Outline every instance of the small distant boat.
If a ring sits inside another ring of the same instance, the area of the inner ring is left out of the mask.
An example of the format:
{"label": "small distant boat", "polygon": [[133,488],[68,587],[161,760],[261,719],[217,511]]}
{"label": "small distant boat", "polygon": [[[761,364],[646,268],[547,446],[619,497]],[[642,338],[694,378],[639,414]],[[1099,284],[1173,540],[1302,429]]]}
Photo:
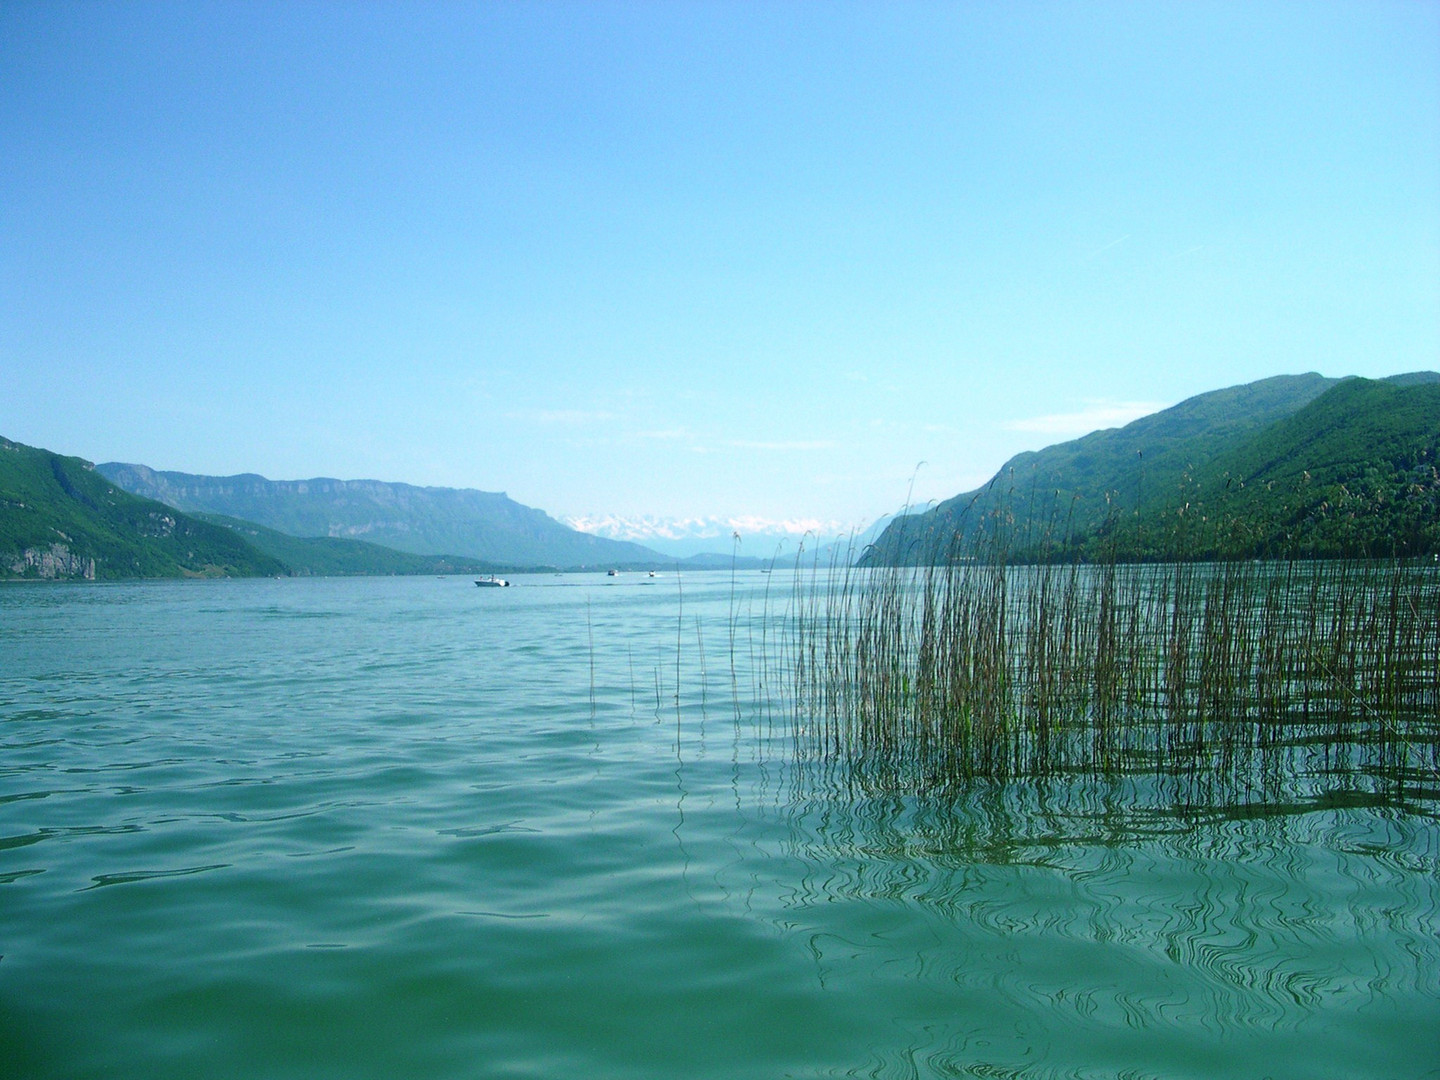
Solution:
{"label": "small distant boat", "polygon": [[648,577],[653,578],[657,576],[656,572],[653,570],[648,571]]}
{"label": "small distant boat", "polygon": [[507,580],[494,575],[488,575],[475,581],[476,587],[488,587],[492,588],[509,587],[511,583]]}
{"label": "small distant boat", "polygon": [[618,576],[619,571],[615,569],[611,569],[607,571],[607,576]]}

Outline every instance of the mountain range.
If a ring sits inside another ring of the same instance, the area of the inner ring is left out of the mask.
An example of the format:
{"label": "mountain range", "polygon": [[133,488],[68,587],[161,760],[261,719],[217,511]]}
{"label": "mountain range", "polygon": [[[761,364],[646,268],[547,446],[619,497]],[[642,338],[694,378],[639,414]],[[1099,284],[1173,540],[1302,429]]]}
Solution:
{"label": "mountain range", "polygon": [[[1012,458],[988,484],[922,512],[905,514],[860,539],[862,566],[942,562],[989,542],[1016,560],[1440,555],[1440,373],[1420,372],[1377,381],[1310,374],[1278,377],[1202,394],[1132,423]],[[86,579],[277,574],[477,573],[526,569],[662,568],[678,562],[643,545],[582,533],[498,493],[361,480],[274,481],[252,474],[216,478],[112,462],[101,465],[0,439],[0,577]],[[677,560],[686,569],[766,567],[771,560],[730,552]],[[826,562],[849,557],[851,547],[824,549]]]}
{"label": "mountain range", "polygon": [[154,470],[145,466],[112,462],[96,466],[81,459],[0,439],[0,578],[107,578],[200,576],[489,573],[544,569],[760,568],[769,561],[715,552],[681,558],[574,530],[499,493],[355,480],[272,481],[254,474],[220,477]]}
{"label": "mountain range", "polygon": [[926,510],[898,517],[862,556],[861,565],[921,564],[944,561],[985,542],[1002,543],[1009,556],[1021,559],[1074,558],[1134,559],[1416,554],[1440,549],[1440,487],[1434,468],[1440,432],[1440,373],[1420,372],[1379,380],[1326,378],[1317,374],[1281,376],[1199,395],[1131,423],[1011,458],[987,485]]}
{"label": "mountain range", "polygon": [[128,494],[96,471],[88,461],[0,439],[0,577],[102,579],[148,577],[248,576],[286,573],[286,564],[257,550],[229,528],[187,516],[162,503]]}
{"label": "mountain range", "polygon": [[666,561],[663,556],[638,544],[605,539],[570,529],[540,511],[520,504],[501,493],[364,480],[314,479],[285,481],[249,474],[222,477],[156,470],[140,465],[111,462],[95,466],[98,472],[129,492],[160,501],[185,512],[215,514],[254,523],[291,536],[362,540],[416,555],[448,555],[475,558],[513,566],[591,567]]}
{"label": "mountain range", "polygon": [[[591,514],[561,518],[563,523],[580,531],[611,539],[632,541],[671,557],[683,558],[704,553],[720,553],[728,557],[733,551],[783,561],[793,558],[802,544],[807,552],[813,552],[816,546],[848,535],[852,530],[842,522],[807,519],[770,519],[753,516],[700,516],[682,517],[628,516],[616,514]],[[873,539],[867,532],[866,543]]]}

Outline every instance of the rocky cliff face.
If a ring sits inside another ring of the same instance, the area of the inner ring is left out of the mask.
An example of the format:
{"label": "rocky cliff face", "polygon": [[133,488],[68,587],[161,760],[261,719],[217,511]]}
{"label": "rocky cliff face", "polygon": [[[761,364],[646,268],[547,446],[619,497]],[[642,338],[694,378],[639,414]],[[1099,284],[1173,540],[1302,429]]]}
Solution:
{"label": "rocky cliff face", "polygon": [[47,548],[31,547],[11,556],[8,566],[9,571],[16,576],[50,579],[73,578],[94,581],[96,576],[96,564],[94,558],[83,557],[72,553],[67,545],[56,543]]}

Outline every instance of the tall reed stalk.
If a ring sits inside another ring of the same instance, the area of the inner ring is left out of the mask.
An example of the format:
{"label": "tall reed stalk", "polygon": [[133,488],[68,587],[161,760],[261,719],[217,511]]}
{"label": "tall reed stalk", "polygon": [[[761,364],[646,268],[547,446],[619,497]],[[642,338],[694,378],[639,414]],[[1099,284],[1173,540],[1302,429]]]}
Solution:
{"label": "tall reed stalk", "polygon": [[799,567],[790,603],[785,648],[791,673],[797,749],[804,758],[843,763],[883,788],[917,790],[987,778],[1145,772],[1246,782],[1302,754],[1322,768],[1367,770],[1395,782],[1435,788],[1440,770],[1440,576],[1433,563],[1352,561],[1009,565],[1001,538],[935,566],[852,569],[847,559]]}

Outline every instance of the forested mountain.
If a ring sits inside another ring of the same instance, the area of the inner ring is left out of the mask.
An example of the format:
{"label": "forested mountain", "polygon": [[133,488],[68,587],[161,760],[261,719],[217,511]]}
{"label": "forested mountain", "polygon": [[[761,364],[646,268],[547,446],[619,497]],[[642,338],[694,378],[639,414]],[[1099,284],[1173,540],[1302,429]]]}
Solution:
{"label": "forested mountain", "polygon": [[1014,558],[1111,557],[1141,559],[1243,555],[1385,554],[1435,549],[1436,492],[1423,478],[1440,426],[1440,374],[1421,372],[1379,381],[1324,378],[1318,375],[1284,376],[1203,394],[1123,427],[1014,457],[985,487],[897,520],[861,559],[867,565],[927,563],[967,552],[980,540],[999,540]]}
{"label": "forested mountain", "polygon": [[290,575],[313,576],[464,574],[510,572],[520,568],[466,557],[438,555],[418,555],[363,541],[329,537],[296,537],[249,522],[220,515],[196,514],[197,518],[230,529],[257,550],[282,562]]}
{"label": "forested mountain", "polygon": [[1290,417],[1282,419],[1193,469],[1173,490],[1154,492],[1133,515],[1118,514],[1088,541],[1093,556],[1109,548],[1127,558],[1163,558],[1173,551],[1190,557],[1365,556],[1414,555],[1440,551],[1440,476],[1436,470],[1440,445],[1440,381],[1411,382],[1350,379],[1339,384]]}
{"label": "forested mountain", "polygon": [[94,470],[90,462],[0,439],[0,578],[67,578],[97,580],[136,577],[234,576],[286,573],[283,563],[258,551],[229,529],[187,516],[166,505],[125,492]]}

